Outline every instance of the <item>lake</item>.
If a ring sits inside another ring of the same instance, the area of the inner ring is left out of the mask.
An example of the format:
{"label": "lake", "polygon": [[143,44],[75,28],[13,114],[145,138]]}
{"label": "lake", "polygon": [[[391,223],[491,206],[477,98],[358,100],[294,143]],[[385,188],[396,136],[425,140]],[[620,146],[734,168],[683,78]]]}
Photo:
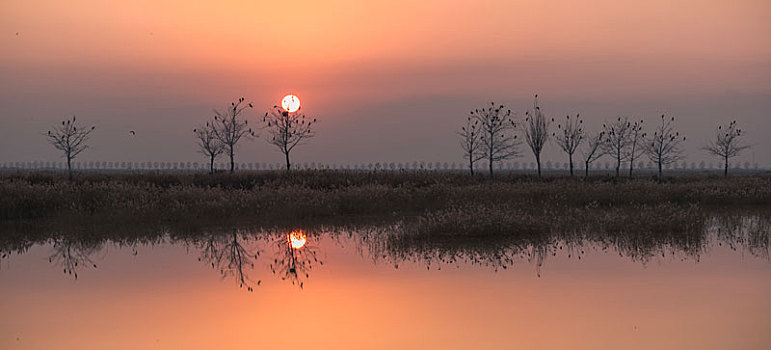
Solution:
{"label": "lake", "polygon": [[262,228],[257,225],[234,227],[206,227],[192,234],[162,227],[153,233],[103,238],[88,234],[75,239],[42,234],[39,239],[1,248],[0,278],[0,349],[187,349],[244,348],[381,349],[517,349],[766,349],[771,347],[771,273],[768,220],[750,215],[728,220],[713,218],[699,236],[683,240],[639,237],[559,236],[533,240],[504,240],[479,245],[467,240],[435,244],[405,238],[404,224]]}

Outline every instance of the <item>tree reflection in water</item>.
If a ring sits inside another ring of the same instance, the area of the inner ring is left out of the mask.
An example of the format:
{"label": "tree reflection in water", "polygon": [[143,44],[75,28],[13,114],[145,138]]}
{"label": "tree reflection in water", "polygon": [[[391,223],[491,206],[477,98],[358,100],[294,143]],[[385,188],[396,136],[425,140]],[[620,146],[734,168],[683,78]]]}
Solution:
{"label": "tree reflection in water", "polygon": [[229,234],[209,233],[206,238],[199,243],[201,254],[198,260],[207,262],[214,268],[219,270],[223,279],[233,277],[241,288],[246,287],[248,291],[252,292],[253,288],[251,284],[254,283],[259,286],[262,280],[253,281],[249,276],[249,269],[254,270],[254,261],[259,257],[260,253],[256,247],[248,247],[249,242],[240,234],[236,230]]}
{"label": "tree reflection in water", "polygon": [[453,230],[438,219],[438,223],[421,220],[414,224],[402,224],[371,230],[367,234],[359,235],[359,244],[367,247],[375,261],[386,261],[398,269],[400,262],[424,263],[427,269],[441,269],[443,265],[473,265],[488,266],[496,270],[509,268],[516,262],[527,262],[534,265],[538,276],[547,257],[560,253],[571,259],[581,260],[589,248],[607,252],[614,250],[622,257],[645,264],[659,256],[665,258],[693,259],[698,262],[702,254],[709,251],[711,244],[727,245],[733,249],[740,247],[754,256],[768,258],[771,245],[771,216],[765,213],[758,215],[743,214],[711,216],[702,214],[689,217],[682,224],[672,225],[663,230],[659,227],[642,225],[620,228],[610,225],[602,225],[594,222],[571,226],[545,226],[544,231],[511,230],[507,232],[497,231],[472,232]]}
{"label": "tree reflection in water", "polygon": [[72,275],[76,280],[78,277],[78,270],[81,268],[97,268],[96,263],[92,260],[91,256],[104,250],[102,242],[92,242],[68,240],[56,240],[53,245],[52,251],[49,257],[49,262],[61,268],[65,274]]}
{"label": "tree reflection in water", "polygon": [[[610,210],[605,210],[601,216],[585,218],[578,222],[571,216],[555,218],[543,226],[530,225],[528,230],[501,225],[479,228],[467,224],[457,216],[435,217],[430,220],[403,220],[392,224],[328,226],[306,226],[306,230],[269,229],[257,228],[246,230],[181,230],[140,227],[107,233],[75,227],[64,227],[55,232],[40,230],[7,231],[0,235],[0,260],[27,253],[33,245],[51,245],[49,261],[65,273],[77,279],[82,268],[95,268],[94,254],[106,254],[107,246],[112,243],[119,249],[136,256],[138,246],[164,244],[193,246],[200,254],[198,258],[217,270],[223,279],[234,279],[239,286],[251,291],[262,282],[250,277],[256,266],[268,267],[274,275],[302,288],[309,277],[314,264],[324,265],[318,257],[324,251],[317,245],[324,236],[326,242],[344,243],[375,263],[386,262],[398,269],[401,263],[425,264],[426,269],[440,269],[444,266],[481,265],[495,269],[508,269],[523,262],[534,265],[538,275],[548,257],[560,254],[572,259],[581,259],[589,248],[621,256],[645,264],[654,259],[698,259],[713,247],[724,246],[768,259],[771,245],[771,215],[765,212],[744,212],[732,214],[708,215],[696,210],[687,212],[676,222],[665,216],[652,225],[632,214],[607,220]],[[642,212],[640,218],[651,218],[650,213]],[[624,222],[621,227],[614,222]]]}
{"label": "tree reflection in water", "polygon": [[[241,288],[246,287],[249,292],[253,291],[255,286],[261,285],[261,279],[253,280],[249,274],[253,272],[260,256],[267,254],[273,258],[269,266],[272,273],[302,288],[309,275],[314,263],[324,264],[317,257],[317,247],[311,243],[312,238],[302,230],[295,230],[287,233],[283,231],[273,232],[261,230],[249,233],[240,233],[236,231],[229,233],[214,232],[206,233],[203,239],[195,238],[194,243],[201,252],[198,260],[206,262],[214,269],[218,269],[223,279],[233,278]],[[259,249],[258,244],[264,241],[268,246],[269,250],[264,252]]]}
{"label": "tree reflection in water", "polygon": [[271,271],[276,275],[280,276],[282,280],[289,280],[293,285],[297,285],[302,289],[304,286],[304,280],[308,278],[314,263],[324,264],[317,258],[317,247],[310,242],[312,238],[303,230],[294,230],[288,233],[278,235],[274,243],[276,247],[276,255],[270,266]]}

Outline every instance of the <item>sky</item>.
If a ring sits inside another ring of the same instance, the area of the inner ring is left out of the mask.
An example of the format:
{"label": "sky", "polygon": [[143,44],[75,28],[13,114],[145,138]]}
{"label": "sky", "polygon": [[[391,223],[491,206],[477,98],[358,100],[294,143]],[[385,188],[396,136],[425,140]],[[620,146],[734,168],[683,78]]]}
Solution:
{"label": "sky", "polygon": [[[688,161],[714,161],[701,149],[718,124],[737,120],[753,148],[739,159],[771,167],[771,19],[771,3],[765,0],[701,1],[564,1],[353,0],[311,1],[66,1],[2,0],[0,8],[0,162],[63,160],[41,134],[70,116],[97,127],[82,161],[206,161],[196,150],[192,129],[213,116],[213,111],[243,96],[256,107],[245,115],[254,124],[287,93],[299,95],[305,113],[318,119],[317,136],[291,154],[295,162],[353,163],[430,161],[462,162],[457,132],[470,110],[492,101],[509,106],[521,120],[537,92],[543,112],[556,119],[580,113],[590,131],[597,131],[604,121],[626,116],[653,124],[662,113],[676,117],[679,129],[688,137],[686,144]],[[264,137],[240,144],[237,162],[281,162],[282,155],[266,142]],[[545,152],[547,160],[566,160],[553,142]],[[524,147],[520,163],[534,160]]]}

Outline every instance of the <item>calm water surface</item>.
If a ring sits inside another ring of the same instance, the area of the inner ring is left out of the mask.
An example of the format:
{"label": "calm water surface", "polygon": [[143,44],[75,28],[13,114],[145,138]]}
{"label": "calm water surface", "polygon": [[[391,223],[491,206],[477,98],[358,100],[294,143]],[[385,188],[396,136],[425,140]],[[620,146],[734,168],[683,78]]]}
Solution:
{"label": "calm water surface", "polygon": [[512,349],[771,349],[771,266],[767,246],[749,247],[747,240],[720,239],[714,227],[702,243],[690,252],[664,244],[639,250],[605,243],[551,241],[542,247],[525,246],[488,252],[408,250],[385,244],[379,232],[326,232],[322,230],[266,233],[255,230],[237,230],[182,239],[159,236],[154,242],[136,243],[49,241],[6,254],[0,265],[0,349],[214,349],[218,348],[309,349]]}

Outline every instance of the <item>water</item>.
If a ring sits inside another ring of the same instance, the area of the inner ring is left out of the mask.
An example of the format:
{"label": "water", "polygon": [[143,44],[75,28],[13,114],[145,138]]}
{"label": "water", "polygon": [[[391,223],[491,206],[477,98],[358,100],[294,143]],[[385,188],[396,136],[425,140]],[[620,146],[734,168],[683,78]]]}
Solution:
{"label": "water", "polygon": [[659,244],[550,239],[539,245],[511,243],[505,247],[408,247],[398,241],[398,226],[369,229],[309,229],[290,241],[290,230],[263,232],[258,229],[219,230],[182,237],[169,231],[152,239],[100,240],[65,240],[52,238],[12,251],[0,263],[0,349],[214,349],[218,348],[407,349],[489,349],[512,348],[541,349],[767,349],[771,344],[771,270],[767,240],[743,227],[739,233],[712,224],[699,242],[686,248],[670,242]]}

